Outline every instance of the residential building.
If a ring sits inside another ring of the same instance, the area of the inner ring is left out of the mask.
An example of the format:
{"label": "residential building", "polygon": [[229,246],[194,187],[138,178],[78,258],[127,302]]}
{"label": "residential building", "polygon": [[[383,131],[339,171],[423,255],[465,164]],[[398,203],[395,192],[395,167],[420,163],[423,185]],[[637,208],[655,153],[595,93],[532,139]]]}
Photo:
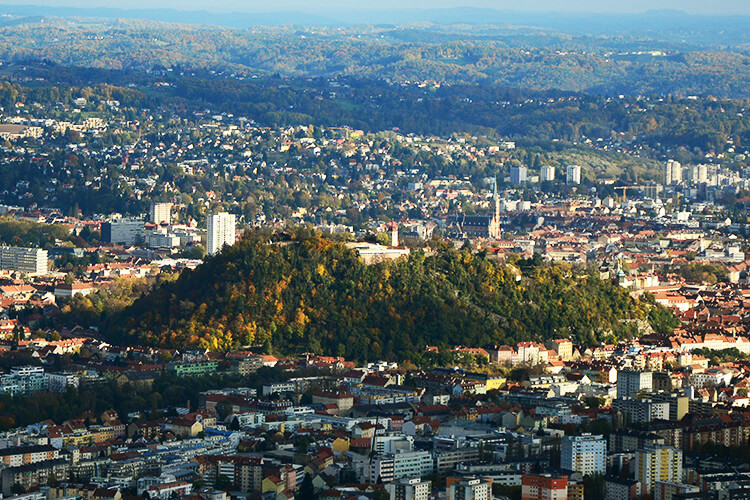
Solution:
{"label": "residential building", "polygon": [[637,451],[635,461],[636,478],[643,486],[643,494],[653,494],[657,481],[676,483],[682,482],[682,472],[683,454],[681,449],[663,445]]}
{"label": "residential building", "polygon": [[155,224],[161,224],[166,223],[167,225],[171,224],[171,215],[172,203],[152,203],[150,210],[150,221]]}
{"label": "residential building", "polygon": [[664,185],[680,184],[682,181],[682,177],[683,169],[680,163],[670,158],[667,162],[664,167]]}
{"label": "residential building", "polygon": [[219,252],[225,245],[230,246],[235,243],[235,215],[224,212],[209,215],[207,222],[207,254],[213,255]]}
{"label": "residential building", "polygon": [[49,391],[53,392],[62,393],[66,391],[70,388],[79,388],[80,378],[78,375],[69,373],[51,373],[47,375],[49,382]]}
{"label": "residential building", "polygon": [[636,398],[641,391],[651,391],[653,381],[652,372],[628,370],[620,370],[617,376],[617,398]]}
{"label": "residential building", "polygon": [[212,375],[217,372],[219,363],[217,360],[201,360],[199,361],[177,362],[170,363],[168,366],[168,371],[173,374],[179,377],[192,376],[203,376]]}
{"label": "residential building", "polygon": [[32,248],[0,246],[0,269],[15,271],[22,273],[42,275],[48,273],[48,254],[47,250]]}
{"label": "residential building", "polygon": [[549,182],[554,181],[555,177],[555,168],[552,166],[546,165],[541,167],[540,172],[540,182]]}
{"label": "residential building", "polygon": [[60,458],[22,465],[21,466],[4,468],[1,475],[2,493],[5,496],[10,496],[14,490],[14,486],[27,490],[42,485],[46,485],[49,479],[53,477],[62,478],[67,477],[69,466],[68,459]]}
{"label": "residential building", "polygon": [[641,498],[641,484],[637,480],[615,477],[607,477],[605,480],[605,491],[604,500],[635,500]]}
{"label": "residential building", "polygon": [[30,366],[11,367],[10,374],[0,377],[0,392],[8,392],[12,394],[31,394],[35,392],[47,392],[49,389],[49,379],[42,367]]}
{"label": "residential building", "polygon": [[522,166],[512,166],[510,170],[510,181],[512,185],[517,185],[526,183],[528,175],[528,170],[526,166],[520,165]]}
{"label": "residential building", "polygon": [[141,219],[122,219],[113,221],[107,221],[101,224],[101,235],[102,241],[112,243],[127,245],[134,245],[143,241],[145,234],[145,222]]}
{"label": "residential building", "polygon": [[[654,500],[672,500],[676,495],[680,495],[698,493],[702,490],[697,486],[687,484],[664,481],[657,481],[654,489],[653,496]],[[747,498],[744,495],[743,498]]]}
{"label": "residential building", "polygon": [[569,185],[577,185],[581,183],[581,174],[582,170],[580,165],[569,165],[566,169],[566,183]]}
{"label": "residential building", "polygon": [[607,442],[604,436],[585,434],[580,436],[565,436],[562,441],[561,446],[561,468],[573,472],[579,472],[584,475],[589,475],[597,473],[603,475],[606,471],[606,464]]}
{"label": "residential building", "polygon": [[405,478],[386,485],[386,490],[389,494],[391,500],[428,500],[430,495],[431,487],[431,482],[415,478]]}
{"label": "residential building", "polygon": [[670,415],[670,406],[669,402],[660,402],[647,399],[619,398],[612,401],[612,407],[623,413],[625,418],[625,423],[648,423],[654,420],[668,420]]}
{"label": "residential building", "polygon": [[467,477],[465,478],[448,478],[447,483],[446,500],[492,500],[492,480],[473,477]]}
{"label": "residential building", "polygon": [[524,475],[522,479],[522,500],[564,500],[568,498],[568,478],[565,476],[539,475]]}

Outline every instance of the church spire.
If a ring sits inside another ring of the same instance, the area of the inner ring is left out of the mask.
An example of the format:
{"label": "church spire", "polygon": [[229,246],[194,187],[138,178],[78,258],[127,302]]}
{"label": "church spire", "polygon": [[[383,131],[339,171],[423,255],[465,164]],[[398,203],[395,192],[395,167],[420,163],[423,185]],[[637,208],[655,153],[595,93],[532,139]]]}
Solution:
{"label": "church spire", "polygon": [[488,234],[490,238],[500,238],[500,199],[498,193],[497,178],[495,177],[493,198],[494,204],[494,212],[490,221]]}

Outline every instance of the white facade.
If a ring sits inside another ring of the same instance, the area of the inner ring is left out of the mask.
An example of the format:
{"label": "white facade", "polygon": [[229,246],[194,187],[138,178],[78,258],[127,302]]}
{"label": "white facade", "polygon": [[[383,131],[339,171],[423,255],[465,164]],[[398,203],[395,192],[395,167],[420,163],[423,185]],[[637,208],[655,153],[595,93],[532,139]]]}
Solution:
{"label": "white facade", "polygon": [[664,170],[664,185],[680,184],[682,181],[682,173],[683,169],[680,163],[674,160],[670,159],[665,165]]}
{"label": "white facade", "polygon": [[581,180],[581,174],[582,170],[580,165],[569,165],[566,170],[566,183],[569,185],[575,185],[580,184]]}
{"label": "white facade", "polygon": [[150,216],[151,223],[158,224],[164,223],[171,224],[171,213],[172,203],[155,203],[151,205]]}
{"label": "white facade", "polygon": [[212,255],[218,253],[225,245],[232,246],[235,242],[235,215],[224,212],[220,212],[209,216],[207,223],[207,254]]}
{"label": "white facade", "polygon": [[555,177],[555,168],[552,166],[546,165],[541,167],[540,174],[540,181],[543,182],[554,181]]}
{"label": "white facade", "polygon": [[626,370],[620,370],[617,375],[617,398],[637,398],[639,391],[651,391],[653,384],[653,376],[652,372],[645,372]]}
{"label": "white facade", "polygon": [[527,167],[523,166],[513,166],[510,170],[510,178],[511,184],[516,185],[526,183],[528,175]]}
{"label": "white facade", "polygon": [[423,481],[420,479],[413,478],[409,479],[403,479],[386,485],[386,490],[389,494],[391,500],[428,500],[430,495],[431,485],[431,481]]}
{"label": "white facade", "polygon": [[476,478],[470,479],[468,478],[463,480],[451,483],[447,490],[447,500],[492,500],[492,484],[489,480]]}
{"label": "white facade", "polygon": [[69,388],[78,388],[80,379],[77,375],[68,373],[51,373],[47,375],[49,382],[49,391],[60,393],[64,392]]}
{"label": "white facade", "polygon": [[0,246],[0,269],[32,274],[46,274],[48,270],[48,252],[42,249],[18,247]]}
{"label": "white facade", "polygon": [[102,236],[105,241],[127,245],[134,245],[143,239],[145,231],[145,225],[143,220],[139,219],[120,219],[122,220],[109,222],[102,225]]}
{"label": "white facade", "polygon": [[606,465],[607,443],[606,439],[600,435],[583,435],[579,436],[567,436],[563,438],[561,446],[561,468],[570,471],[579,472],[585,475],[589,475],[597,473],[602,474],[606,473]]}

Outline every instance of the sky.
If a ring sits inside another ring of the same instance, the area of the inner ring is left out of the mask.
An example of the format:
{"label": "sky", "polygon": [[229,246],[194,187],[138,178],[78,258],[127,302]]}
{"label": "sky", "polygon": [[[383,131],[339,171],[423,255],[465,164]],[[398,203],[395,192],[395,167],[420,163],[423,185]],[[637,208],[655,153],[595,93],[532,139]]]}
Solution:
{"label": "sky", "polygon": [[[651,10],[674,9],[693,14],[725,15],[750,14],[750,0],[628,0],[528,0],[521,2],[514,0],[471,0],[467,1],[447,0],[380,0],[371,3],[363,2],[354,9],[372,10],[448,8],[466,6],[525,12],[606,13],[639,13]],[[203,0],[126,0],[119,2],[108,0],[0,0],[0,4],[32,4],[60,7],[113,7],[137,9],[146,8],[171,8],[183,10],[207,10],[217,12],[269,12],[289,10],[313,12],[319,9],[327,11],[344,8],[351,10],[354,3],[350,0],[242,0],[214,0],[210,2]]]}

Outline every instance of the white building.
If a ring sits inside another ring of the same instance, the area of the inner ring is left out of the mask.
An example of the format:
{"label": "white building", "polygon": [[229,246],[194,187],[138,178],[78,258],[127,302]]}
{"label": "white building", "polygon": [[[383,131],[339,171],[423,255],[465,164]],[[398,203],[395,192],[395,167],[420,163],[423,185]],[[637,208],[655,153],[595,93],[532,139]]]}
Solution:
{"label": "white building", "polygon": [[155,203],[151,205],[150,214],[150,219],[152,223],[157,224],[165,223],[167,224],[171,224],[171,213],[172,203]]}
{"label": "white building", "polygon": [[10,374],[0,377],[0,391],[15,394],[31,394],[35,392],[48,392],[49,388],[49,380],[42,367],[28,366],[20,366],[11,368]]}
{"label": "white building", "polygon": [[697,185],[700,184],[707,183],[709,179],[709,170],[708,165],[704,164],[700,164],[692,167],[691,172],[692,182]]}
{"label": "white building", "polygon": [[103,223],[101,227],[102,240],[106,242],[115,243],[126,245],[133,245],[139,243],[143,240],[145,232],[145,222],[141,219],[122,219],[115,221],[108,221]]}
{"label": "white building", "polygon": [[554,181],[555,177],[555,168],[552,166],[546,165],[541,167],[540,174],[540,181],[545,182]]}
{"label": "white building", "polygon": [[612,403],[612,407],[624,413],[626,423],[648,423],[654,420],[670,420],[670,406],[669,402],[661,401],[653,401],[649,399],[617,398]]}
{"label": "white building", "polygon": [[581,183],[581,173],[582,171],[581,166],[575,165],[569,165],[566,170],[566,183],[569,185],[577,185]]}
{"label": "white building", "polygon": [[653,383],[653,376],[652,372],[646,372],[627,370],[620,370],[617,375],[617,399],[628,398],[636,398],[641,391],[651,391]]}
{"label": "white building", "polygon": [[607,443],[606,439],[601,435],[595,435],[585,434],[580,436],[565,436],[562,441],[561,446],[561,468],[568,471],[579,472],[584,475],[589,475],[597,473],[602,474],[606,473],[606,465]]}
{"label": "white building", "polygon": [[674,160],[670,159],[665,165],[664,170],[664,185],[680,184],[682,182],[683,174],[683,168],[680,163]]}
{"label": "white building", "polygon": [[51,373],[47,375],[49,382],[49,390],[52,392],[61,393],[65,392],[69,388],[78,388],[79,386],[80,379],[77,374],[65,373]]}
{"label": "white building", "polygon": [[207,222],[207,254],[213,255],[219,252],[225,245],[230,246],[235,243],[235,215],[224,212],[210,215]]}
{"label": "white building", "polygon": [[0,269],[14,271],[31,274],[46,274],[48,270],[48,252],[42,249],[18,247],[0,246]]}
{"label": "white building", "polygon": [[528,175],[528,171],[527,167],[523,166],[513,166],[510,170],[510,180],[511,184],[515,185],[522,184],[526,183]]}
{"label": "white building", "polygon": [[428,500],[431,488],[431,482],[422,480],[417,478],[411,478],[409,479],[402,479],[386,485],[386,490],[389,494],[391,500]]}
{"label": "white building", "polygon": [[453,482],[448,486],[446,494],[447,500],[492,500],[492,483],[489,479],[469,478],[465,478],[461,480]]}

